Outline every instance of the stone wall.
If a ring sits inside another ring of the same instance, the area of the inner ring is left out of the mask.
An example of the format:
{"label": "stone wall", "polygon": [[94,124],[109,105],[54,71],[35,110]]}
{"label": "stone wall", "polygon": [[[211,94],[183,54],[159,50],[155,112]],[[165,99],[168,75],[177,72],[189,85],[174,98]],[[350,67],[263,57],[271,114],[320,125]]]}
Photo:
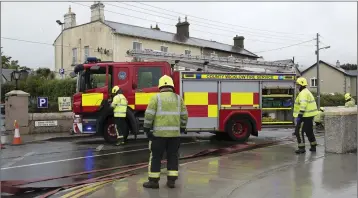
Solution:
{"label": "stone wall", "polygon": [[[64,112],[62,113],[29,113],[29,134],[47,133],[68,132],[70,133],[70,129],[72,129],[73,120],[72,116],[72,112]],[[57,121],[57,126],[35,126],[36,121]]]}
{"label": "stone wall", "polygon": [[325,151],[331,153],[341,153],[356,152],[357,146],[357,106],[349,108],[343,107],[326,107],[325,110]]}

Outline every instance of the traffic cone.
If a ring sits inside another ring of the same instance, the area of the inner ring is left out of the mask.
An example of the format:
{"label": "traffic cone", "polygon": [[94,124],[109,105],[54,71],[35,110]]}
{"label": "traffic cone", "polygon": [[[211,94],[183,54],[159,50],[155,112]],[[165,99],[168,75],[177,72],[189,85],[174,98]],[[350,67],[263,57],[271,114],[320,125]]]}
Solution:
{"label": "traffic cone", "polygon": [[20,145],[22,143],[19,130],[19,126],[16,120],[15,119],[14,126],[15,128],[14,133],[14,138],[12,144],[15,145]]}

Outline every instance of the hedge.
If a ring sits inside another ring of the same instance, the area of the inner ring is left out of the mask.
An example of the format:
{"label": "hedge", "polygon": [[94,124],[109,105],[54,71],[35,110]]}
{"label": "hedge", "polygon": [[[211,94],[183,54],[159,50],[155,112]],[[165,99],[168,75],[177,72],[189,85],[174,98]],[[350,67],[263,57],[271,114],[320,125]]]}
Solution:
{"label": "hedge", "polygon": [[[62,80],[58,79],[54,79],[48,80],[41,76],[29,76],[26,80],[18,81],[18,88],[30,94],[29,103],[29,112],[58,112],[58,97],[72,97],[76,90],[76,80],[72,79],[64,79]],[[13,82],[9,82],[4,84],[1,88],[2,94],[1,99],[3,102],[5,98],[5,94],[16,88],[14,80]],[[49,108],[45,109],[37,109],[37,97],[48,97],[49,101]]]}
{"label": "hedge", "polygon": [[[333,94],[335,95],[329,94],[322,94],[321,92],[320,99],[320,106],[324,107],[333,106],[344,106],[345,104],[344,94],[336,93]],[[315,96],[313,97],[317,97],[317,93],[316,92],[312,92],[312,94]]]}

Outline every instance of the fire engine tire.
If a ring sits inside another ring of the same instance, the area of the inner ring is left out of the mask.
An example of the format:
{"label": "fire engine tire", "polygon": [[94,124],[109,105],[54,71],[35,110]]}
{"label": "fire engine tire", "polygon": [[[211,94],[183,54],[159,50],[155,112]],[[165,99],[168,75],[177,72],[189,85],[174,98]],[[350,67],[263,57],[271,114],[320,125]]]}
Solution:
{"label": "fire engine tire", "polygon": [[231,139],[232,140],[240,142],[246,142],[249,138],[250,135],[252,131],[252,125],[249,119],[246,118],[234,117],[227,122],[226,127],[226,131],[228,135]]}
{"label": "fire engine tire", "polygon": [[103,137],[107,143],[108,143],[112,144],[117,142],[117,138],[115,130],[114,118],[113,117],[109,117],[105,122],[104,128],[103,131]]}

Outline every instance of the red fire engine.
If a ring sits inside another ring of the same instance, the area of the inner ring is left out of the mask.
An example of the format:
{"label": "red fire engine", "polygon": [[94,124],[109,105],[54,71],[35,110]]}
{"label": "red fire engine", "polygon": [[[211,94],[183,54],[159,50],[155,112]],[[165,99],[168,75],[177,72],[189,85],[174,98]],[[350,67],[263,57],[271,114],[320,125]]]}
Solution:
{"label": "red fire engine", "polygon": [[[86,133],[102,135],[107,142],[116,142],[113,120],[113,111],[110,107],[111,99],[111,90],[114,85],[119,85],[128,101],[127,123],[131,134],[135,136],[141,132],[145,109],[151,97],[158,92],[158,81],[161,76],[168,75],[172,77],[174,81],[176,93],[182,96],[187,108],[189,116],[187,127],[187,132],[210,132],[220,134],[226,134],[234,141],[246,141],[250,135],[258,136],[258,131],[262,130],[262,125],[278,125],[293,124],[292,111],[293,101],[295,94],[295,86],[296,72],[294,64],[285,64],[272,62],[237,59],[231,57],[225,58],[200,56],[180,55],[158,52],[148,50],[140,51],[128,51],[128,55],[143,60],[162,60],[162,62],[155,61],[127,62],[102,62],[96,58],[88,58],[85,64],[76,65],[71,77],[77,77],[77,92],[73,97],[73,108],[74,118],[73,129],[74,133]],[[186,62],[186,67],[200,68],[204,66],[204,71],[178,71],[178,65]],[[255,72],[249,70],[257,67],[265,71]],[[170,60],[176,63],[169,64]]]}

